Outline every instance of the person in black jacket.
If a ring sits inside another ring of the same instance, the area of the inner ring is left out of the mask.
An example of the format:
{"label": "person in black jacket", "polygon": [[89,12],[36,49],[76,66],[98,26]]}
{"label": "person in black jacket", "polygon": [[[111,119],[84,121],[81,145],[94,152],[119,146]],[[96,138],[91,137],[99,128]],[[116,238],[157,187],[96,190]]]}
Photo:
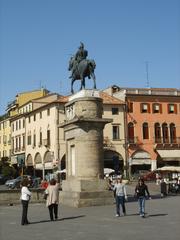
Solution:
{"label": "person in black jacket", "polygon": [[150,197],[150,193],[149,193],[147,185],[145,184],[143,179],[139,179],[138,183],[135,189],[135,196],[137,197],[139,205],[139,213],[141,217],[145,217],[145,205],[146,193],[148,197],[150,199],[151,199]]}

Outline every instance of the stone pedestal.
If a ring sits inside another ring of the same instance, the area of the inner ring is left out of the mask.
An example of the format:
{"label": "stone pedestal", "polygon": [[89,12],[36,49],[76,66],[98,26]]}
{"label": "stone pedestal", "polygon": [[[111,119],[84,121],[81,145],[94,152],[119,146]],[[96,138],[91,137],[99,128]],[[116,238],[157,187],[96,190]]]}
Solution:
{"label": "stone pedestal", "polygon": [[60,198],[62,203],[71,206],[79,207],[86,206],[110,204],[112,203],[112,193],[108,191],[107,181],[103,179],[104,175],[103,152],[103,129],[106,123],[111,122],[111,119],[102,119],[102,112],[103,110],[102,101],[97,90],[83,90],[70,97],[69,102],[65,105],[66,121],[61,125],[64,129],[66,144],[66,176],[67,180],[63,181],[61,197]]}

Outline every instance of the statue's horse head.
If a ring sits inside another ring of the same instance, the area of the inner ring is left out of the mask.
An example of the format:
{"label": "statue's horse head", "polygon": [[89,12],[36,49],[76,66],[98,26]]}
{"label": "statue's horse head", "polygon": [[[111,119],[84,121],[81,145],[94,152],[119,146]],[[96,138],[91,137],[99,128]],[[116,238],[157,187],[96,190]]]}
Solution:
{"label": "statue's horse head", "polygon": [[94,60],[92,59],[88,61],[90,66],[92,66],[93,70],[96,68],[96,64]]}

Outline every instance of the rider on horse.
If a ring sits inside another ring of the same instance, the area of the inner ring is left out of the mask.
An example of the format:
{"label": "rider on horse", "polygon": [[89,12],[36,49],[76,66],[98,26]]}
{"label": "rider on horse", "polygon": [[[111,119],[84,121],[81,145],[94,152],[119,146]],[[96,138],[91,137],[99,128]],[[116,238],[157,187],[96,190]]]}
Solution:
{"label": "rider on horse", "polygon": [[82,60],[86,59],[88,55],[88,52],[85,48],[84,50],[84,45],[81,41],[80,43],[80,46],[74,57],[72,71],[72,75],[68,78],[72,78],[73,74],[77,68],[79,64]]}

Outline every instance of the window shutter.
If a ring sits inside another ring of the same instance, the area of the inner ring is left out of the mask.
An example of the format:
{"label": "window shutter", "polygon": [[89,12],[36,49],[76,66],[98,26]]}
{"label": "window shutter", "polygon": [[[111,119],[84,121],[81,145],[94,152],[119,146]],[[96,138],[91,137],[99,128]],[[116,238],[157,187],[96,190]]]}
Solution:
{"label": "window shutter", "polygon": [[141,103],[140,106],[140,111],[142,114],[143,107],[143,103]]}
{"label": "window shutter", "polygon": [[174,113],[177,114],[177,104],[174,104]]}

